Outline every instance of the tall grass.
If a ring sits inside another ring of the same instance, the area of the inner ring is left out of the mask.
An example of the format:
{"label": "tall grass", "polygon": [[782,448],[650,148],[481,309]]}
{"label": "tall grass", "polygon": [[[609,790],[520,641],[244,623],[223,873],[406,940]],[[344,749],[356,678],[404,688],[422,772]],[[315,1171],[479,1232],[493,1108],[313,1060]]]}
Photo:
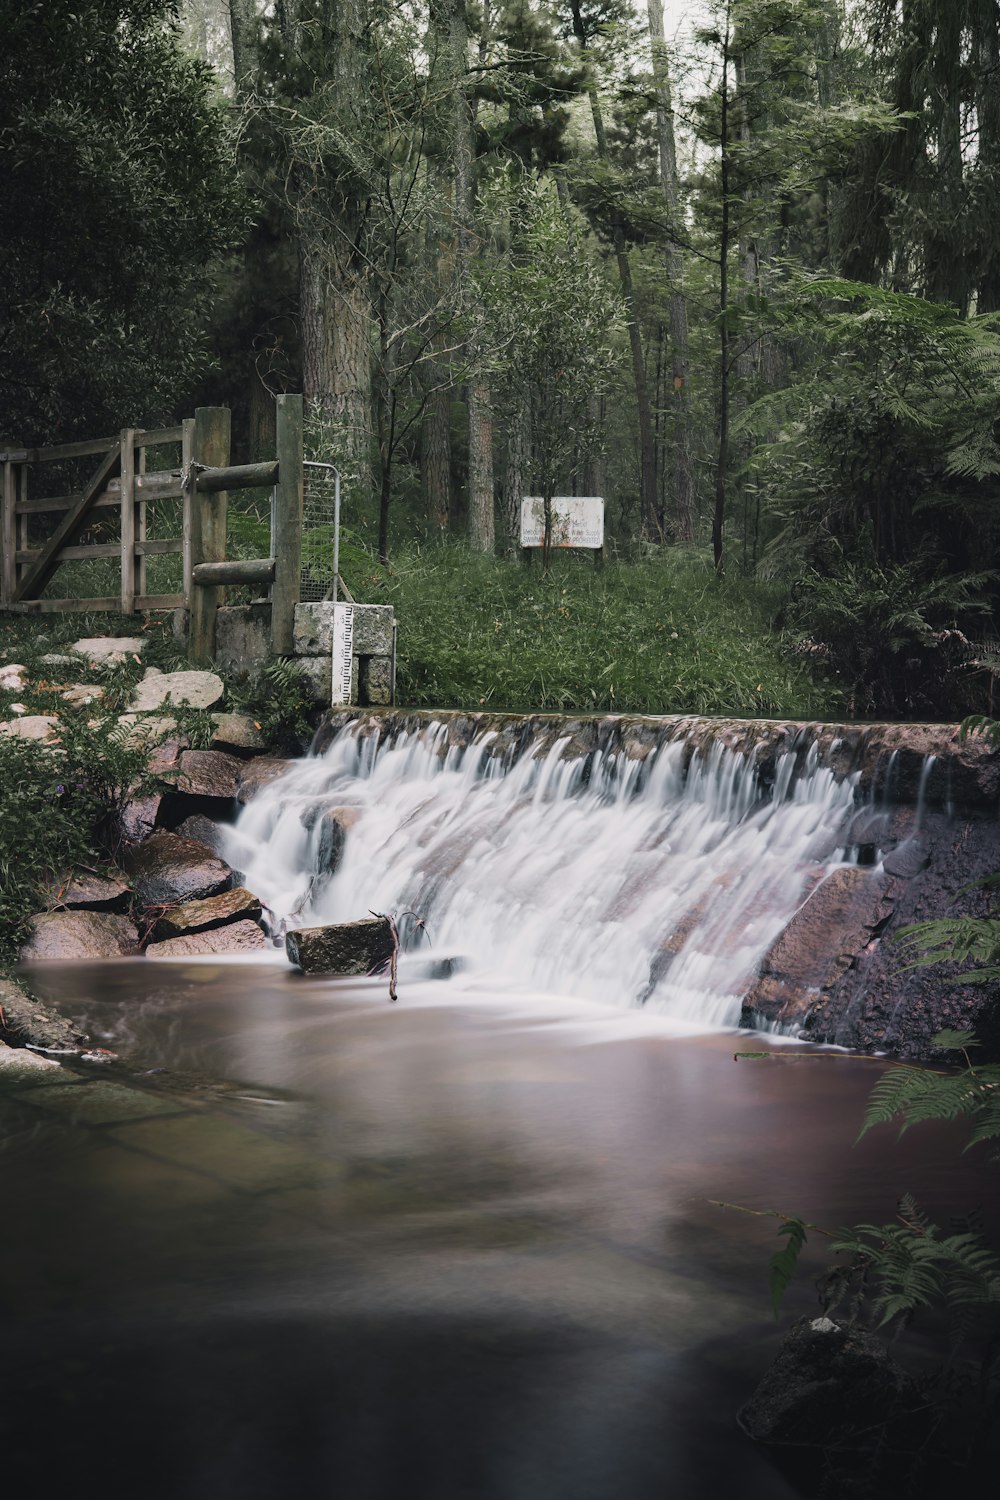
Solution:
{"label": "tall grass", "polygon": [[837,712],[840,696],[835,683],[821,678],[771,623],[777,599],[750,580],[717,578],[706,556],[688,551],[666,550],[640,562],[611,562],[600,572],[588,557],[556,555],[549,578],[543,577],[537,558],[530,569],[518,561],[484,557],[452,542],[399,549],[390,573],[353,555],[352,584],[358,597],[394,603],[399,621],[398,702],[410,706],[521,711],[594,711],[796,717],[819,717]]}

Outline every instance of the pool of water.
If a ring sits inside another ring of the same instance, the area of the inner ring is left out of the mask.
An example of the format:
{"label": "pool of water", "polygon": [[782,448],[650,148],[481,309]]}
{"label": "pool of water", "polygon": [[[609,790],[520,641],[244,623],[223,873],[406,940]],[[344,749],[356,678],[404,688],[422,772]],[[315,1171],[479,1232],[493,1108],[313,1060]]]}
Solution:
{"label": "pool of water", "polygon": [[[737,1428],[735,1416],[781,1340],[767,1300],[766,1259],[776,1246],[775,1221],[716,1207],[712,1200],[802,1215],[823,1224],[888,1219],[905,1188],[938,1220],[982,1201],[989,1182],[955,1147],[962,1131],[875,1132],[854,1145],[865,1101],[882,1063],[723,1033],[686,1036],[647,1014],[475,985],[402,979],[398,1004],[388,1004],[384,982],[307,979],[278,964],[120,962],[35,969],[32,984],[128,1063],[0,1085],[3,1143],[3,1472],[12,1493],[47,1492],[96,1472],[112,1491],[145,1497],[340,1497],[344,1500],[648,1500],[662,1496],[782,1500],[799,1492]],[[823,1250],[810,1244],[788,1315],[812,1308]],[[747,1046],[771,1050],[769,1059],[733,1060]]]}

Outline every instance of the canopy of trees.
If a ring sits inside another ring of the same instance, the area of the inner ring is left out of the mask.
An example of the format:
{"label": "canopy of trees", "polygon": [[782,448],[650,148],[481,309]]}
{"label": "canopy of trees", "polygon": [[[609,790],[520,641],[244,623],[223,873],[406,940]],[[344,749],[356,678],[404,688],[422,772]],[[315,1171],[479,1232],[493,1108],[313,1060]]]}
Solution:
{"label": "canopy of trees", "polygon": [[523,494],[603,493],[611,545],[623,556],[710,545],[717,572],[765,579],[806,651],[840,671],[853,712],[947,713],[976,706],[995,677],[997,580],[988,569],[997,538],[1000,412],[1000,6],[989,0],[714,0],[664,11],[663,0],[186,0],[54,1],[7,8],[0,129],[5,184],[2,388],[7,432],[21,439],[152,418],[200,397],[232,405],[237,442],[248,459],[269,448],[273,394],[304,388],[315,452],[341,466],[352,529],[387,562],[397,541],[453,533],[483,552],[513,552]]}

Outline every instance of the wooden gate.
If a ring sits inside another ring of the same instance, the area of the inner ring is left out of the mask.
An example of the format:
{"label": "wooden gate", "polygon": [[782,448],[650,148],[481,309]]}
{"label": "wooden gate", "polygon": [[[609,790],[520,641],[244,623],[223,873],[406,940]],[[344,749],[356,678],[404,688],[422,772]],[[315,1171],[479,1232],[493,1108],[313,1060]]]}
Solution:
{"label": "wooden gate", "polygon": [[[269,585],[272,608],[271,645],[276,654],[291,653],[295,605],[299,596],[303,494],[302,396],[277,397],[277,458],[253,465],[230,466],[230,414],[227,408],[200,408],[177,427],[154,430],[125,429],[116,437],[40,448],[0,450],[4,483],[0,500],[0,609],[21,613],[120,611],[125,614],[183,607],[189,610],[189,654],[193,662],[208,662],[214,653],[215,610],[223,601],[225,583]],[[272,487],[271,556],[265,559],[226,561],[228,493],[233,490]],[[59,596],[51,581],[63,562],[118,558],[119,593],[94,597]],[[147,558],[173,554],[182,557],[181,590],[169,593],[147,592]],[[95,456],[100,460],[78,490],[64,495],[45,494],[47,476]],[[179,500],[180,536],[150,538],[151,507]],[[115,540],[80,542],[84,532],[98,530],[103,511],[118,512],[120,533]],[[32,516],[59,517],[49,535],[33,545],[29,537]],[[155,448],[161,466],[148,471],[147,456]]]}

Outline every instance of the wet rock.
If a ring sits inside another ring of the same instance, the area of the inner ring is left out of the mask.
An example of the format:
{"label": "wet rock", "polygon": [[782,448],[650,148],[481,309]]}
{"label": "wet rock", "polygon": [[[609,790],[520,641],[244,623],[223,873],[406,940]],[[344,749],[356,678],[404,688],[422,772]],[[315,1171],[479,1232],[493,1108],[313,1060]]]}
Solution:
{"label": "wet rock", "polygon": [[235,875],[231,868],[205,845],[162,829],[126,853],[125,865],[141,906],[172,906],[216,895],[231,888],[235,883]]}
{"label": "wet rock", "polygon": [[137,844],[148,838],[155,830],[163,798],[160,794],[152,794],[144,797],[134,798],[125,804],[119,815],[119,826],[122,838],[126,844]]}
{"label": "wet rock", "polygon": [[885,1344],[872,1333],[839,1325],[826,1317],[798,1320],[787,1336],[775,1360],[738,1416],[741,1428],[759,1443],[846,1451],[860,1471],[880,1452],[906,1452],[910,1447],[924,1399],[915,1381],[892,1359]]}
{"label": "wet rock", "polygon": [[197,932],[206,931],[241,921],[259,921],[262,911],[260,901],[244,887],[235,887],[216,896],[185,903],[164,913],[156,924],[155,935],[158,940],[170,939]]}
{"label": "wet rock", "polygon": [[241,765],[238,773],[237,800],[242,804],[249,802],[263,787],[269,785],[283,775],[296,763],[292,760],[274,757],[262,757]]}
{"label": "wet rock", "polygon": [[184,838],[195,840],[206,846],[215,854],[222,855],[225,838],[223,828],[211,819],[201,814],[193,814],[180,823],[175,831]]}
{"label": "wet rock", "polygon": [[153,943],[146,948],[146,958],[171,958],[200,955],[250,952],[267,949],[270,945],[263,932],[254,922],[246,920]]}
{"label": "wet rock", "polygon": [[55,1050],[75,1050],[87,1039],[78,1027],[33,997],[17,982],[0,978],[0,1037],[5,1043],[17,1047],[30,1045]]}
{"label": "wet rock", "polygon": [[141,655],[147,644],[146,637],[101,637],[97,638],[82,638],[71,645],[69,650],[77,656],[86,658],[89,663],[102,666],[114,666],[122,664],[125,660]]}
{"label": "wet rock", "polygon": [[44,1071],[59,1070],[61,1065],[55,1058],[45,1057],[24,1047],[13,1047],[5,1043],[0,1043],[0,1075],[8,1082],[15,1076],[37,1074]]}
{"label": "wet rock", "polygon": [[919,835],[897,845],[883,860],[883,867],[888,874],[905,879],[911,879],[927,868],[930,862],[930,854],[925,840]]}
{"label": "wet rock", "polygon": [[317,830],[314,836],[315,859],[314,868],[317,874],[329,876],[335,873],[341,862],[348,832],[357,822],[361,816],[360,809],[345,807],[324,810],[316,820]]}
{"label": "wet rock", "polygon": [[43,913],[31,918],[31,936],[20,952],[20,962],[34,962],[96,960],[121,956],[135,951],[138,945],[138,933],[135,925],[124,916],[112,913],[80,910]]}
{"label": "wet rock", "polygon": [[39,715],[28,715],[0,724],[0,735],[28,740],[45,741],[54,737],[58,728],[58,720],[55,716]]}
{"label": "wet rock", "polygon": [[814,890],[772,945],[761,966],[760,976],[747,995],[743,1005],[744,1024],[776,1023],[784,1027],[805,1022],[823,1002],[823,997],[884,925],[892,914],[892,903],[887,894],[887,882],[870,869],[854,866],[836,867]]}
{"label": "wet rock", "polygon": [[306,973],[320,973],[340,976],[363,975],[376,971],[391,958],[394,946],[390,924],[386,918],[373,918],[350,923],[293,930],[286,935],[286,952],[290,961]]}
{"label": "wet rock", "polygon": [[212,749],[248,754],[260,753],[267,749],[267,745],[259,726],[247,715],[236,713],[212,714],[214,729],[211,744]]}
{"label": "wet rock", "polygon": [[179,736],[162,741],[153,748],[147,760],[147,767],[152,775],[165,775],[179,771],[181,754],[190,748],[190,742],[186,736]]}
{"label": "wet rock", "polygon": [[243,763],[235,757],[216,751],[187,750],[180,755],[180,774],[176,783],[178,791],[190,795],[227,800],[235,799]]}
{"label": "wet rock", "polygon": [[134,690],[131,707],[134,712],[149,712],[160,708],[167,704],[186,705],[198,709],[210,709],[223,698],[224,686],[220,677],[209,671],[187,670],[165,673],[150,667]]}
{"label": "wet rock", "polygon": [[81,872],[72,875],[56,885],[49,893],[48,904],[55,909],[83,909],[95,911],[123,912],[127,909],[131,898],[130,886],[119,876],[106,876],[90,872]]}

